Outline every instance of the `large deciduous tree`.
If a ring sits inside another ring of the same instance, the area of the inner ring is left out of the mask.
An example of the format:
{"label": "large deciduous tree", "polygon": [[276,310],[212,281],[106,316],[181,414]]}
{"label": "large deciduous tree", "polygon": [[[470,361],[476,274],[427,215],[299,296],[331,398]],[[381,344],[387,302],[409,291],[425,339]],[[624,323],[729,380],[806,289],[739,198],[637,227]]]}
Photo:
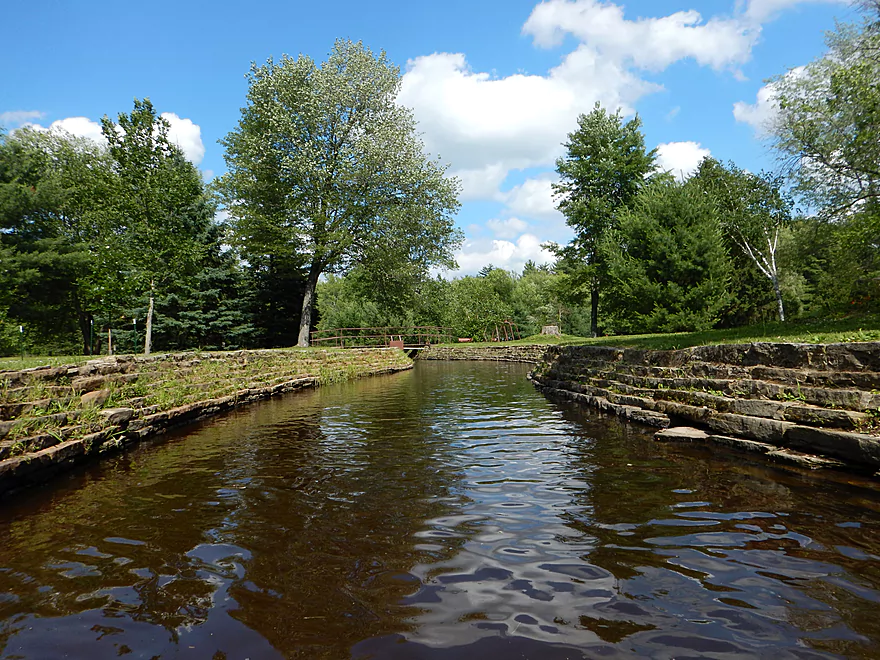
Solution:
{"label": "large deciduous tree", "polygon": [[157,115],[149,99],[135,100],[131,114],[120,113],[116,124],[106,116],[102,120],[102,131],[109,144],[109,152],[116,175],[116,188],[112,200],[102,205],[106,256],[102,273],[105,279],[108,298],[115,287],[117,300],[126,298],[125,294],[145,295],[148,300],[144,352],[150,354],[155,294],[195,269],[204,251],[205,243],[200,238],[213,218],[214,207],[206,194],[199,172],[168,139],[169,123]]}
{"label": "large deciduous tree", "polygon": [[842,25],[827,37],[829,52],[804,68],[778,77],[773,84],[779,107],[778,114],[768,127],[792,174],[799,191],[823,215],[831,219],[837,219],[867,205],[880,207],[880,87],[877,82],[880,78],[880,5],[877,20],[866,20],[862,25]]}
{"label": "large deciduous tree", "polygon": [[305,281],[297,344],[308,345],[315,290],[321,273],[338,273],[389,256],[395,261],[405,257],[424,271],[431,265],[452,266],[452,253],[460,238],[451,218],[457,207],[458,181],[445,177],[445,168],[425,155],[411,111],[396,102],[401,80],[399,69],[389,62],[384,52],[375,54],[360,43],[337,41],[327,61],[319,65],[307,56],[287,57],[250,68],[247,102],[237,127],[222,140],[228,169],[218,186],[245,258],[273,255],[301,268]]}
{"label": "large deciduous tree", "polygon": [[600,290],[605,278],[605,269],[599,245],[607,231],[615,227],[618,214],[632,202],[655,168],[655,150],[647,151],[639,117],[624,122],[619,111],[611,115],[597,103],[591,113],[579,115],[577,129],[570,134],[565,145],[566,155],[557,160],[556,168],[561,180],[554,186],[559,208],[576,234],[568,249],[586,263],[590,279],[591,313],[591,335],[598,335],[598,311]]}

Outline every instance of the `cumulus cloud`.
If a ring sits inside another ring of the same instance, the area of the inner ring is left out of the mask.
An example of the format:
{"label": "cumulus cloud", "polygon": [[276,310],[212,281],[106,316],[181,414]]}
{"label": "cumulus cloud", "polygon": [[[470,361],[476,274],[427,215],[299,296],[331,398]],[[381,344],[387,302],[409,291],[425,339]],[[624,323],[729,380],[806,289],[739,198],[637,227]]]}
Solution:
{"label": "cumulus cloud", "polygon": [[[180,117],[173,113],[162,113],[161,115],[170,125],[168,136],[171,143],[178,145],[188,160],[197,165],[204,159],[205,148],[201,138],[201,128],[189,119]],[[103,135],[101,124],[85,117],[70,117],[54,121],[47,127],[32,123],[23,124],[37,130],[65,132],[75,136],[90,139],[105,147],[107,142]]]}
{"label": "cumulus cloud", "polygon": [[508,270],[521,271],[527,261],[531,260],[538,264],[552,263],[555,259],[554,255],[541,247],[541,241],[535,236],[531,234],[523,234],[514,242],[506,240],[476,241],[466,242],[463,247],[455,256],[460,268],[453,275],[470,275],[478,273],[482,268],[489,264]]}
{"label": "cumulus cloud", "polygon": [[558,218],[560,214],[556,207],[552,186],[555,179],[547,177],[530,178],[506,193],[502,193],[501,198],[506,204],[508,209],[514,214],[522,215],[527,217],[544,219],[551,218]]}
{"label": "cumulus cloud", "polygon": [[44,112],[35,110],[29,111],[7,111],[0,114],[0,126],[14,126],[16,127],[22,124],[33,120],[42,118],[45,114]]}
{"label": "cumulus cloud", "polygon": [[187,158],[195,165],[200,164],[204,157],[205,148],[201,138],[201,130],[199,125],[195,124],[189,118],[181,118],[174,113],[165,112],[160,115],[170,124],[168,136],[170,142],[178,146]]}
{"label": "cumulus cloud", "polygon": [[694,10],[676,12],[667,16],[626,20],[622,6],[596,0],[550,0],[536,5],[523,28],[524,33],[533,36],[536,45],[547,47],[560,45],[566,35],[572,35],[614,61],[631,63],[635,66],[646,70],[659,71],[682,59],[693,58],[698,64],[720,70],[744,63],[748,60],[759,33],[752,24],[738,17],[704,19],[700,13]]}
{"label": "cumulus cloud", "polygon": [[670,172],[679,179],[685,179],[693,175],[702,160],[711,155],[710,150],[702,147],[699,142],[687,141],[685,142],[673,142],[661,144],[657,147],[657,165],[659,170]]}
{"label": "cumulus cloud", "polygon": [[497,196],[499,188],[509,172],[502,163],[493,163],[480,168],[450,171],[450,175],[458,177],[463,187],[459,198],[463,201],[492,199]]}
{"label": "cumulus cloud", "polygon": [[[536,5],[521,30],[539,47],[559,46],[567,36],[576,38],[578,44],[564,55],[559,65],[543,73],[519,73],[504,77],[471,69],[463,53],[434,53],[408,61],[398,101],[414,110],[429,153],[441,154],[464,183],[464,199],[498,199],[500,187],[511,171],[552,166],[579,114],[590,111],[596,102],[629,116],[640,99],[663,88],[643,77],[641,71],[660,71],[681,60],[691,59],[701,66],[738,73],[738,67],[749,61],[761,30],[761,22],[798,0],[753,0],[742,2],[733,14],[705,17],[693,10],[652,18],[627,18],[623,6],[607,0],[547,0]],[[837,0],[799,0],[816,2]]]}
{"label": "cumulus cloud", "polygon": [[505,239],[513,239],[522,234],[529,227],[526,222],[515,217],[504,219],[492,219],[487,221],[486,225],[498,238]]}
{"label": "cumulus cloud", "polygon": [[658,85],[641,80],[623,68],[601,58],[590,48],[582,46],[566,56],[560,65],[544,75],[518,74],[501,78],[470,70],[464,54],[438,53],[409,60],[398,101],[414,110],[428,150],[441,155],[463,179],[466,198],[494,198],[497,188],[511,170],[551,165],[562,152],[561,145],[580,113],[589,111],[597,100],[610,108],[633,112],[633,103],[646,94],[661,89]]}
{"label": "cumulus cloud", "polygon": [[[758,90],[755,103],[751,104],[742,101],[734,103],[733,112],[736,121],[750,125],[759,137],[765,137],[769,132],[779,109],[777,98],[776,84],[772,82],[765,85]],[[789,71],[786,76],[800,76],[806,67],[798,67]]]}
{"label": "cumulus cloud", "polygon": [[70,117],[52,122],[48,127],[44,127],[38,124],[28,123],[24,124],[24,126],[43,131],[50,131],[68,133],[77,137],[86,138],[96,142],[102,145],[108,144],[102,133],[101,124],[84,117]]}

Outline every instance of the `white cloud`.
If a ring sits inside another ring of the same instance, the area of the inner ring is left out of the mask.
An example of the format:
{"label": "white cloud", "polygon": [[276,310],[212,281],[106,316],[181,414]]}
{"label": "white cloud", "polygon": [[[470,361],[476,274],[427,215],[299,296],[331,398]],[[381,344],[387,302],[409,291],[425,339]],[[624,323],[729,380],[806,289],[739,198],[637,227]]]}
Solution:
{"label": "white cloud", "polygon": [[508,174],[507,169],[500,163],[494,163],[481,168],[451,171],[450,175],[458,177],[462,184],[462,191],[460,197],[461,201],[493,199],[497,197],[499,188]]}
{"label": "white cloud", "polygon": [[199,165],[204,158],[205,148],[201,138],[201,130],[199,125],[195,124],[189,118],[181,118],[174,113],[165,112],[160,115],[170,124],[168,136],[170,142],[177,145],[194,165]]}
{"label": "white cloud", "polygon": [[486,222],[486,226],[499,238],[504,239],[513,239],[521,235],[528,227],[527,223],[515,217],[504,219],[492,219]]}
{"label": "white cloud", "polygon": [[463,54],[437,53],[411,60],[403,78],[399,101],[414,110],[429,152],[441,155],[463,179],[466,199],[494,198],[500,184],[511,170],[551,165],[562,152],[561,145],[580,113],[589,111],[597,100],[610,109],[621,107],[630,114],[633,104],[645,94],[661,89],[657,85],[643,81],[611,62],[604,61],[588,48],[580,47],[566,57],[562,64],[543,76],[520,74],[494,79],[490,74],[471,71]]}
{"label": "white cloud", "polygon": [[[182,118],[173,113],[161,113],[162,117],[167,120],[170,126],[168,137],[172,143],[178,145],[185,155],[193,164],[198,165],[204,157],[205,149],[201,139],[201,128],[190,119]],[[70,117],[52,122],[48,128],[37,124],[29,123],[23,124],[34,129],[44,131],[63,131],[78,137],[90,139],[105,147],[107,143],[103,135],[101,124],[84,117]]]}
{"label": "white cloud", "polygon": [[459,270],[449,275],[461,275],[476,274],[484,267],[490,264],[494,266],[508,270],[521,271],[526,262],[531,260],[539,264],[552,263],[555,259],[554,255],[541,247],[541,241],[535,236],[531,234],[523,234],[514,242],[506,240],[476,241],[467,242],[456,255],[456,259],[459,265]]}
{"label": "white cloud", "polygon": [[558,46],[566,35],[571,35],[594,48],[603,55],[617,62],[625,62],[646,70],[659,71],[682,59],[693,58],[698,64],[718,70],[730,68],[748,61],[759,33],[755,26],[737,17],[703,19],[700,13],[694,10],[677,12],[663,17],[626,20],[622,6],[596,0],[550,0],[536,5],[523,28],[524,33],[533,36],[537,45],[547,47]]}
{"label": "white cloud", "polygon": [[702,147],[699,143],[690,141],[684,142],[673,142],[661,144],[657,147],[657,164],[659,169],[663,171],[669,171],[679,179],[686,179],[693,174],[702,160],[711,155],[710,150]]}
{"label": "white cloud", "polygon": [[0,126],[7,126],[11,125],[16,127],[26,122],[33,120],[42,118],[45,114],[44,112],[35,110],[30,111],[9,111],[0,113]]}
{"label": "white cloud", "polygon": [[560,214],[556,207],[552,186],[556,179],[545,177],[527,179],[521,184],[502,194],[501,198],[505,201],[508,209],[511,213],[533,218],[558,218]]}
{"label": "white cloud", "polygon": [[815,3],[835,3],[839,4],[850,3],[850,0],[749,0],[743,4],[742,0],[739,5],[745,4],[744,14],[747,19],[755,23],[762,23],[769,20],[782,11],[798,4]]}
{"label": "white cloud", "polygon": [[[536,5],[522,29],[539,46],[557,46],[569,35],[579,41],[557,66],[544,73],[522,73],[501,77],[471,69],[463,53],[436,53],[409,60],[398,101],[413,109],[429,152],[442,155],[464,182],[463,199],[499,199],[499,189],[510,171],[552,166],[579,114],[590,111],[597,101],[612,111],[619,109],[629,116],[640,99],[664,88],[642,77],[640,71],[660,71],[681,60],[692,59],[701,66],[738,73],[737,67],[750,60],[762,27],[754,17],[769,15],[757,0],[741,5],[734,14],[705,17],[695,11],[681,11],[662,17],[627,19],[622,5],[604,0],[547,0]],[[794,0],[764,0],[764,8],[794,4]]]}
{"label": "white cloud", "polygon": [[[770,82],[758,90],[755,103],[749,104],[741,101],[734,104],[733,113],[736,121],[750,125],[759,137],[765,137],[770,130],[778,111],[777,93],[775,83]],[[789,71],[786,76],[800,76],[806,67],[798,67]]]}
{"label": "white cloud", "polygon": [[27,123],[23,125],[41,131],[51,131],[68,133],[77,137],[86,138],[103,145],[107,144],[102,132],[100,123],[91,120],[85,117],[70,117],[52,122],[48,128],[42,126],[37,124]]}

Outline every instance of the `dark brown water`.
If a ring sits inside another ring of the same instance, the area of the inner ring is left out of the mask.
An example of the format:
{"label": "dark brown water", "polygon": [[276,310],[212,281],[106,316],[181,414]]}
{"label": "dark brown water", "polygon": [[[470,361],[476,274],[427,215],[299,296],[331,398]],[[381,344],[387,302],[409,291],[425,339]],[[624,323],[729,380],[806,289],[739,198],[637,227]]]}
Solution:
{"label": "dark brown water", "polygon": [[525,381],[526,367],[481,363],[420,363],[413,372],[337,386],[261,404],[60,479],[41,491],[0,505],[0,658],[438,658],[760,658],[880,657],[880,493],[864,484],[829,480],[694,449],[656,445],[648,431],[544,398]]}

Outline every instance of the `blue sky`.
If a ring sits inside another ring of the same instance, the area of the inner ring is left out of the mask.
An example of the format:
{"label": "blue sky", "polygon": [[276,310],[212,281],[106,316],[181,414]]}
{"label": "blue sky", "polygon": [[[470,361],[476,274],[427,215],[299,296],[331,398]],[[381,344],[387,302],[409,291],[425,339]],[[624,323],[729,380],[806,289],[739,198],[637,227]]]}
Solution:
{"label": "blue sky", "polygon": [[554,162],[579,113],[589,111],[595,102],[642,116],[648,147],[660,147],[661,165],[685,175],[706,153],[754,171],[774,168],[774,157],[762,137],[761,127],[773,114],[773,90],[765,80],[807,63],[824,52],[824,34],[837,20],[855,21],[855,11],[843,0],[498,0],[282,2],[149,3],[37,2],[7,5],[4,38],[0,42],[0,123],[9,130],[29,122],[98,138],[100,116],[131,111],[133,97],[149,97],[172,124],[172,135],[208,178],[224,172],[223,150],[216,142],[235,126],[246,92],[245,75],[251,62],[303,52],[322,62],[338,37],[362,40],[374,50],[384,49],[404,73],[400,102],[413,107],[428,149],[446,162],[464,182],[463,205],[456,221],[468,237],[458,257],[462,273],[475,272],[488,263],[518,271],[526,259],[545,260],[542,241],[566,242],[571,236],[550,195]]}

